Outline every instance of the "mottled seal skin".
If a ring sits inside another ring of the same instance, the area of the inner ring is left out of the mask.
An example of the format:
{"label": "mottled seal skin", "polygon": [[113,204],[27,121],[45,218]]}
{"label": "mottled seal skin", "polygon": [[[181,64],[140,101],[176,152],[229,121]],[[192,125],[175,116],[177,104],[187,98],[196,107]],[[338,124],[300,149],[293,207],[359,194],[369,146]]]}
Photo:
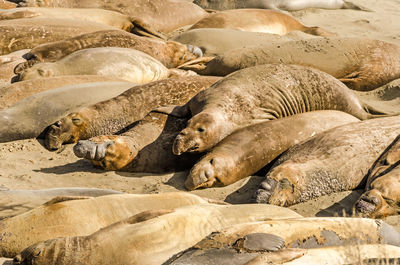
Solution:
{"label": "mottled seal skin", "polygon": [[305,0],[301,1],[283,0],[224,0],[220,1],[206,0],[195,0],[192,2],[206,9],[224,10],[228,9],[251,8],[269,9],[278,10],[294,11],[309,8],[337,9],[352,9],[357,10],[370,11],[365,8],[346,1],[340,0]]}
{"label": "mottled seal skin", "polygon": [[367,177],[366,191],[355,204],[356,212],[365,217],[374,218],[382,218],[389,215],[400,214],[400,197],[399,193],[400,183],[400,167],[398,166],[400,163],[400,136],[397,136],[396,138],[377,159],[369,170]]}
{"label": "mottled seal skin", "polygon": [[5,219],[0,221],[0,229],[2,236],[0,243],[0,255],[6,257],[13,257],[27,247],[38,242],[54,238],[68,236],[80,236],[89,235],[102,228],[129,217],[145,211],[152,210],[173,209],[179,207],[198,204],[208,204],[208,199],[204,199],[196,195],[182,192],[172,192],[174,193],[152,194],[116,194],[97,197],[67,196],[55,197],[41,206],[20,215]]}
{"label": "mottled seal skin", "polygon": [[108,47],[102,47],[79,50],[53,63],[39,63],[31,67],[24,70],[18,74],[20,81],[41,78],[46,78],[55,76],[70,75],[100,75],[122,79],[139,84],[142,84],[167,78],[170,74],[167,68],[154,58],[140,51],[128,48]]}
{"label": "mottled seal skin", "polygon": [[68,37],[73,37],[81,34],[103,30],[110,30],[115,28],[102,24],[86,21],[63,19],[28,18],[21,19],[5,20],[0,21],[0,55],[7,54],[18,50],[34,48],[35,46],[46,43],[62,40]]}
{"label": "mottled seal skin", "polygon": [[191,117],[186,128],[178,135],[174,143],[173,152],[178,155],[184,152],[201,152],[209,149],[235,130],[246,126],[264,121],[276,119],[300,113],[318,110],[339,110],[350,114],[362,120],[375,117],[365,111],[356,96],[341,82],[329,75],[312,68],[294,65],[274,64],[276,65],[262,65],[248,68],[237,71],[224,78],[209,88],[199,93],[182,107],[163,108],[165,112],[178,116]]}
{"label": "mottled seal skin", "polygon": [[145,53],[158,60],[168,68],[173,68],[192,60],[202,56],[201,50],[197,47],[190,45],[185,45],[172,41],[165,41],[142,37],[119,30],[105,30],[84,34],[71,38],[66,39],[37,46],[25,55],[27,61],[16,68],[15,73],[18,73],[38,62],[54,62],[76,51],[88,48],[107,47],[115,47],[136,49]]}
{"label": "mottled seal skin", "polygon": [[217,231],[235,224],[269,219],[292,218],[302,217],[289,209],[270,205],[257,205],[253,204],[231,205],[200,204],[178,208],[171,212],[146,221],[132,224],[129,219],[109,226],[91,235],[84,237],[68,237],[48,240],[29,247],[14,259],[21,264],[52,264],[56,265],[67,264],[81,264],[92,265],[112,264],[139,265],[162,264],[175,254],[188,248],[195,244],[213,231]]}
{"label": "mottled seal skin", "polygon": [[108,10],[98,9],[92,9],[88,8],[84,9],[80,8],[60,8],[30,7],[28,8],[20,8],[4,11],[0,13],[0,20],[14,19],[36,17],[54,19],[72,19],[88,21],[107,25],[123,30],[130,31],[133,25],[129,17],[118,12]]}
{"label": "mottled seal skin", "polygon": [[[314,111],[312,112],[302,113],[276,120],[263,122],[245,127],[234,132],[225,138],[220,142],[198,162],[194,166],[191,170],[186,180],[185,185],[187,189],[192,190],[199,188],[218,186],[226,186],[255,173],[261,169],[285,151],[292,146],[317,134],[326,130],[345,124],[359,121],[360,120],[349,114],[337,111]],[[289,132],[286,128],[290,128]]]}
{"label": "mottled seal skin", "polygon": [[213,59],[204,65],[199,65],[201,59],[193,63],[192,67],[188,66],[183,68],[193,70],[201,74],[216,75],[224,76],[237,70],[257,65],[272,63],[294,64],[308,66],[318,69],[331,75],[337,78],[353,90],[366,91],[372,90],[400,77],[400,47],[397,45],[377,40],[358,38],[314,38],[311,39],[260,45],[256,47],[246,47],[229,51]]}
{"label": "mottled seal skin", "polygon": [[235,9],[231,10],[222,11],[212,14],[193,25],[189,30],[203,28],[227,28],[248,31],[270,33],[284,35],[295,30],[318,36],[331,37],[336,35],[319,27],[308,27],[302,24],[291,16],[278,11],[258,9]]}
{"label": "mottled seal skin", "polygon": [[123,132],[125,127],[142,118],[151,110],[158,107],[171,104],[183,104],[200,91],[207,88],[221,78],[215,77],[210,77],[194,76],[192,77],[186,77],[166,79],[135,87],[116,97],[69,114],[56,122],[50,126],[45,138],[45,145],[47,149],[52,150],[59,149],[65,143],[73,143],[96,136],[114,134]]}
{"label": "mottled seal skin", "polygon": [[135,0],[131,1],[117,0],[110,1],[106,0],[82,0],[78,1],[74,0],[25,0],[18,2],[19,6],[28,7],[54,7],[77,8],[98,8],[116,11],[129,16],[134,20],[139,20],[139,26],[147,29],[147,27],[165,33],[169,32],[182,27],[186,25],[190,25],[207,16],[209,14],[198,6],[187,1],[177,0],[154,0],[150,1],[146,0]]}
{"label": "mottled seal skin", "polygon": [[95,197],[112,194],[122,194],[122,192],[112,190],[91,188],[81,188],[78,187],[74,188],[55,188],[51,189],[31,190],[0,190],[0,208],[2,208],[0,212],[0,219],[9,218],[21,214],[39,206],[55,197],[62,196],[86,196]]}
{"label": "mottled seal skin", "polygon": [[[313,217],[307,218],[265,221],[261,222],[252,222],[234,225],[225,229],[213,233],[209,235],[195,245],[172,258],[165,264],[198,265],[204,264],[217,265],[224,264],[241,265],[267,251],[272,251],[277,254],[283,248],[309,249],[333,246],[349,246],[359,244],[387,244],[397,246],[400,244],[400,233],[396,231],[393,227],[380,220],[367,219],[363,218],[320,218]],[[271,240],[271,235],[281,239]],[[281,258],[285,258],[285,255],[280,255]]]}
{"label": "mottled seal skin", "polygon": [[359,186],[364,186],[365,177],[370,166],[400,132],[400,116],[393,116],[344,125],[319,134],[308,140],[291,148],[274,163],[271,170],[267,173],[266,178],[261,184],[255,196],[257,202],[286,206],[309,200],[313,198],[339,191],[352,190]]}

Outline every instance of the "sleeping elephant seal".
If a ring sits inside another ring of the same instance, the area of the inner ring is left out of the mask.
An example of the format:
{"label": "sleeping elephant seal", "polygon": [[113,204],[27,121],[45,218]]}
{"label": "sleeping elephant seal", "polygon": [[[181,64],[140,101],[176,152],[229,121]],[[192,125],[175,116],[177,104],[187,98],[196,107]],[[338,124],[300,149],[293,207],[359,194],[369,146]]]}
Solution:
{"label": "sleeping elephant seal", "polygon": [[374,218],[382,218],[389,215],[400,214],[400,197],[399,193],[400,183],[400,134],[377,159],[369,170],[367,178],[366,190],[355,204],[356,212],[365,217]]}
{"label": "sleeping elephant seal", "polygon": [[61,87],[39,93],[26,98],[7,109],[0,112],[0,142],[5,142],[22,139],[37,137],[43,132],[48,125],[53,123],[65,115],[80,108],[114,97],[125,91],[136,84],[129,82],[93,82],[91,83],[80,84],[69,86]]}
{"label": "sleeping elephant seal", "polygon": [[75,143],[81,139],[88,139],[95,136],[102,135],[119,133],[123,132],[125,127],[142,118],[152,109],[171,104],[184,104],[200,91],[206,89],[220,79],[216,77],[192,76],[166,79],[135,87],[116,97],[79,110],[70,114],[51,125],[46,135],[45,142],[46,149],[52,150],[59,149],[63,143]]}
{"label": "sleeping elephant seal", "polygon": [[[278,254],[279,250],[285,248],[310,249],[333,246],[347,246],[359,244],[386,244],[400,246],[400,233],[396,231],[393,227],[380,220],[376,220],[360,218],[319,218],[313,217],[311,218],[306,218],[252,222],[234,225],[217,232],[212,233],[192,247],[177,255],[165,264],[184,265],[200,265],[204,264],[213,265],[242,265],[267,251]],[[280,244],[278,248],[270,236],[280,237]],[[281,258],[285,258],[284,254]]]}
{"label": "sleeping elephant seal", "polygon": [[111,1],[105,0],[82,0],[78,1],[74,0],[24,0],[18,2],[19,6],[28,7],[52,7],[81,8],[97,8],[116,11],[131,17],[138,26],[140,28],[151,32],[158,31],[163,33],[167,33],[184,26],[193,24],[208,15],[208,13],[198,6],[189,2],[181,0],[154,0],[150,1],[146,0],[133,0],[129,1],[121,0],[115,0]]}
{"label": "sleeping elephant seal", "polygon": [[20,81],[38,78],[46,78],[55,76],[70,75],[100,75],[118,78],[139,84],[142,84],[167,78],[170,74],[169,70],[157,60],[150,56],[142,52],[132,49],[126,48],[108,47],[104,48],[93,48],[80,50],[71,54],[56,62],[52,63],[39,63],[18,73]]}
{"label": "sleeping elephant seal", "polygon": [[94,75],[74,75],[72,76],[61,76],[39,79],[35,79],[8,84],[0,85],[0,111],[7,108],[28,97],[41,92],[64,86],[94,82],[119,81],[124,81],[116,78]]}
{"label": "sleeping elephant seal", "polygon": [[357,10],[370,11],[363,7],[359,6],[347,1],[341,0],[305,0],[301,1],[285,0],[221,0],[217,1],[213,0],[195,0],[192,2],[206,9],[224,10],[228,9],[251,8],[267,9],[293,11],[309,8],[337,9],[352,9]]}
{"label": "sleeping elephant seal", "polygon": [[112,190],[91,188],[80,188],[56,188],[52,189],[30,190],[0,190],[0,219],[1,219],[18,215],[39,206],[55,197],[60,196],[86,196],[95,197],[112,194],[122,194],[122,192]]}
{"label": "sleeping elephant seal", "polygon": [[257,202],[288,206],[294,204],[335,192],[355,189],[359,186],[364,186],[366,174],[370,166],[400,132],[400,116],[394,116],[353,123],[334,128],[319,134],[304,142],[294,146],[285,153],[272,165],[272,169],[267,173],[266,178],[261,184],[255,196]]}
{"label": "sleeping elephant seal", "polygon": [[204,65],[200,64],[207,58],[196,60],[183,69],[193,70],[201,74],[216,75],[224,76],[240,69],[262,64],[276,63],[293,64],[308,66],[318,69],[331,75],[337,78],[352,89],[356,90],[365,91],[372,90],[393,80],[400,77],[400,47],[397,45],[377,40],[373,40],[360,38],[313,38],[313,39],[267,44],[261,46],[242,48],[229,51],[213,59]]}
{"label": "sleeping elephant seal", "polygon": [[24,69],[29,67],[38,62],[54,62],[76,51],[89,48],[106,47],[115,47],[136,49],[145,53],[158,60],[168,68],[174,68],[186,62],[202,56],[202,51],[197,47],[190,45],[186,45],[173,41],[165,41],[143,37],[139,36],[119,30],[107,30],[103,31],[98,31],[77,36],[59,41],[44,44],[37,46],[27,53],[25,57],[28,61],[16,69],[14,73],[18,73]]}
{"label": "sleeping elephant seal", "polygon": [[59,238],[49,240],[30,246],[14,259],[18,264],[30,264],[34,258],[34,265],[51,264],[55,265],[70,264],[100,265],[104,264],[145,265],[161,264],[169,259],[173,255],[190,247],[212,232],[220,230],[235,224],[269,219],[294,218],[302,217],[289,209],[270,205],[259,205],[253,204],[231,205],[199,204],[175,209],[170,212],[142,222],[137,223],[135,216],[102,229],[88,236]]}
{"label": "sleeping elephant seal", "polygon": [[31,48],[41,44],[62,40],[66,38],[86,33],[103,30],[110,30],[115,28],[102,24],[87,21],[64,19],[29,18],[24,19],[17,19],[0,21],[0,55],[7,54],[19,50]]}
{"label": "sleeping elephant seal", "polygon": [[349,114],[337,111],[312,111],[291,116],[276,120],[259,123],[242,128],[229,135],[220,142],[208,153],[197,162],[191,170],[186,180],[185,185],[187,189],[192,190],[199,188],[218,186],[226,186],[255,173],[272,161],[282,153],[292,146],[309,138],[314,135],[329,129],[345,124],[359,121],[360,120]]}
{"label": "sleeping elephant seal", "polygon": [[342,83],[330,75],[308,67],[293,65],[276,64],[274,65],[262,65],[248,68],[237,71],[224,78],[209,88],[199,93],[183,106],[177,107],[170,106],[159,110],[176,116],[191,117],[186,128],[178,135],[174,143],[173,152],[178,155],[184,152],[201,152],[209,149],[235,130],[246,126],[264,121],[276,119],[300,113],[318,110],[339,110],[350,114],[362,120],[378,116],[369,114],[364,110],[362,105],[352,92]]}
{"label": "sleeping elephant seal", "polygon": [[2,236],[0,240],[0,256],[9,257],[13,257],[25,248],[35,243],[57,237],[72,236],[80,236],[89,235],[104,227],[144,211],[152,210],[171,209],[184,206],[198,204],[207,204],[209,200],[192,194],[181,192],[173,192],[175,193],[152,194],[116,194],[97,197],[62,196],[54,198],[41,206],[17,216],[5,219],[0,221],[0,229]]}
{"label": "sleeping elephant seal", "polygon": [[304,25],[291,16],[278,11],[259,9],[234,9],[232,10],[221,11],[210,15],[194,24],[189,30],[203,28],[226,28],[233,29],[256,32],[272,33],[275,34],[284,35],[292,31],[297,30],[310,34],[318,36],[329,37],[335,36],[336,35],[319,27],[308,27]]}

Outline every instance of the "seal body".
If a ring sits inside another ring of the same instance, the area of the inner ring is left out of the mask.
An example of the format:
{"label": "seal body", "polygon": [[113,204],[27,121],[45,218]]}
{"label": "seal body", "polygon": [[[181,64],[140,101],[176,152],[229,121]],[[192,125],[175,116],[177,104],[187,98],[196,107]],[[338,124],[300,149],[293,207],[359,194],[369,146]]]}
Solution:
{"label": "seal body", "polygon": [[312,39],[261,45],[261,46],[243,48],[229,51],[215,58],[208,63],[204,69],[197,71],[202,74],[219,75],[224,76],[237,70],[257,65],[272,63],[294,64],[308,66],[321,70],[339,79],[349,87],[355,90],[365,91],[372,90],[400,77],[400,47],[394,44],[376,40],[356,38],[316,38]]}
{"label": "seal body", "polygon": [[209,149],[225,137],[240,128],[263,121],[276,119],[300,113],[317,110],[339,110],[350,114],[360,119],[367,119],[375,116],[366,113],[361,104],[351,91],[341,82],[327,74],[311,68],[293,65],[260,65],[235,72],[221,80],[209,88],[199,93],[184,106],[166,110],[175,115],[187,116],[191,117],[186,128],[178,135],[174,143],[173,150],[176,155],[185,152],[201,152]]}
{"label": "seal body", "polygon": [[258,9],[234,9],[219,12],[212,14],[193,25],[190,29],[209,28],[227,28],[248,31],[270,33],[284,35],[292,31],[297,30],[314,35],[327,37],[335,35],[319,27],[309,27],[305,26],[291,16],[278,11]]}
{"label": "seal body", "polygon": [[74,143],[82,139],[88,139],[95,136],[112,134],[124,132],[125,127],[142,118],[150,111],[155,108],[171,104],[184,104],[198,92],[207,88],[217,81],[219,77],[210,77],[194,76],[192,77],[185,77],[166,79],[140,86],[135,87],[116,97],[94,105],[80,109],[79,111],[72,113],[51,125],[46,135],[45,146],[51,150],[60,148],[63,143]]}
{"label": "seal body", "polygon": [[[272,121],[268,121],[248,126],[234,132],[225,138],[220,142],[198,162],[194,166],[191,170],[185,184],[188,189],[191,190],[203,187],[211,187],[215,185],[222,186],[228,185],[257,172],[290,147],[314,135],[337,126],[360,121],[352,115],[336,111],[315,111],[300,114]],[[290,132],[286,129],[290,127]]]}
{"label": "seal body", "polygon": [[319,134],[308,140],[291,148],[274,163],[271,170],[267,174],[265,179],[256,193],[256,201],[279,205],[290,205],[334,192],[354,189],[359,186],[363,186],[362,182],[370,166],[400,132],[399,116],[393,116],[344,125]]}
{"label": "seal body", "polygon": [[139,84],[142,84],[158,80],[167,78],[169,74],[168,69],[158,61],[152,57],[142,52],[132,49],[124,48],[109,47],[105,48],[98,48],[84,49],[73,53],[54,63],[39,63],[19,73],[19,80],[26,80],[38,78],[45,78],[54,76],[69,75],[100,75],[122,79]]}

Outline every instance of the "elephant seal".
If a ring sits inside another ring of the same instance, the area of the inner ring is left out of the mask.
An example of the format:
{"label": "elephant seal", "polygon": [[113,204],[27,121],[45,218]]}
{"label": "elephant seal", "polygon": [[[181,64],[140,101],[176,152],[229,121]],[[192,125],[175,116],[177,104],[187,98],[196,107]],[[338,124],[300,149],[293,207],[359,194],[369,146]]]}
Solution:
{"label": "elephant seal", "polygon": [[291,148],[274,163],[271,170],[267,173],[266,178],[261,184],[255,195],[256,202],[267,203],[287,206],[334,192],[354,189],[359,186],[364,186],[366,174],[370,166],[400,132],[400,116],[394,116],[353,123],[334,128],[319,134],[306,141]]}
{"label": "elephant seal", "polygon": [[0,40],[0,55],[7,54],[18,50],[34,48],[36,46],[41,44],[65,39],[67,37],[71,37],[82,34],[102,30],[110,30],[115,28],[105,25],[87,21],[62,19],[30,18],[26,18],[24,19],[17,19],[0,21],[0,36],[3,36]]}
{"label": "elephant seal", "polygon": [[129,17],[118,12],[108,10],[88,8],[60,8],[30,7],[28,8],[20,8],[3,11],[0,14],[0,20],[4,20],[37,17],[51,19],[71,19],[78,20],[89,21],[114,27],[122,30],[129,31],[134,27]]}
{"label": "elephant seal", "polygon": [[308,27],[304,25],[291,16],[277,11],[260,9],[235,9],[231,10],[221,11],[210,15],[194,24],[189,30],[203,28],[226,28],[233,29],[256,32],[273,33],[273,34],[284,35],[292,31],[297,30],[313,35],[327,37],[335,36],[336,35],[319,27]]}
{"label": "elephant seal", "polygon": [[50,150],[59,149],[63,143],[75,143],[81,139],[88,139],[95,136],[123,132],[125,127],[142,118],[150,111],[155,108],[171,104],[183,104],[200,91],[206,89],[218,80],[218,77],[208,77],[195,76],[189,77],[171,78],[154,82],[144,85],[135,87],[116,97],[82,109],[68,115],[50,126],[45,138],[45,147]]}
{"label": "elephant seal", "polygon": [[291,116],[271,121],[267,121],[248,126],[235,131],[220,142],[208,153],[197,162],[191,170],[186,180],[185,185],[187,189],[192,190],[199,188],[218,186],[226,186],[255,173],[272,161],[282,153],[292,146],[309,138],[314,135],[332,128],[345,124],[359,121],[360,120],[349,114],[338,111],[312,111]]}
{"label": "elephant seal", "polygon": [[9,54],[0,56],[0,82],[9,83],[11,83],[14,76],[15,75],[13,69],[19,64],[25,61],[25,60],[22,56],[27,53],[30,49],[23,49],[25,50],[16,51]]}
{"label": "elephant seal", "polygon": [[389,215],[399,214],[400,212],[399,201],[400,203],[400,197],[398,193],[400,185],[400,167],[398,166],[400,163],[400,135],[395,138],[395,139],[384,151],[373,164],[368,172],[367,179],[366,190],[355,204],[356,212],[365,217],[374,218],[382,218]]}
{"label": "elephant seal", "polygon": [[17,7],[17,4],[6,0],[2,0],[1,2],[0,0],[0,9],[11,9]]}
{"label": "elephant seal", "polygon": [[66,39],[37,46],[24,56],[28,61],[17,68],[14,72],[18,73],[24,69],[29,67],[38,62],[54,62],[76,51],[89,48],[108,47],[115,47],[136,49],[145,53],[158,60],[168,68],[173,68],[192,60],[202,56],[202,52],[198,47],[190,45],[184,45],[174,41],[163,41],[139,36],[119,30],[106,30],[89,33]]}
{"label": "elephant seal", "polygon": [[60,196],[86,196],[95,197],[112,194],[122,194],[122,192],[112,190],[91,188],[81,188],[77,187],[75,188],[56,188],[52,189],[30,190],[0,190],[0,219],[12,217],[21,214],[39,206],[55,197]]}
{"label": "elephant seal", "polygon": [[178,155],[184,152],[201,152],[209,149],[237,129],[260,122],[284,117],[300,113],[316,110],[339,110],[350,114],[362,120],[378,116],[367,113],[353,93],[341,82],[329,75],[312,68],[295,65],[274,64],[276,65],[261,65],[240,70],[224,78],[209,88],[199,93],[183,106],[174,108],[173,106],[158,110],[178,116],[191,117],[186,128],[178,135],[174,143],[173,152]]}
{"label": "elephant seal", "polygon": [[[20,264],[31,264],[33,258],[36,265],[45,264],[59,265],[64,264],[84,264],[88,265],[117,264],[139,264],[143,265],[154,264],[161,264],[169,259],[173,255],[190,247],[212,232],[221,230],[232,225],[246,222],[285,218],[297,218],[301,216],[288,209],[269,205],[257,205],[253,204],[231,205],[198,204],[174,209],[169,213],[138,223],[132,223],[129,218],[125,220],[102,229],[92,235],[80,237],[69,237],[53,239],[33,245],[21,252],[14,260]],[[96,248],[90,247],[95,244]],[[133,216],[134,220],[138,219]]]}
{"label": "elephant seal", "polygon": [[193,24],[208,15],[208,13],[198,6],[190,2],[179,0],[154,0],[150,1],[146,0],[135,0],[131,1],[117,0],[110,1],[106,0],[83,0],[79,1],[71,0],[48,0],[44,1],[40,0],[25,0],[19,1],[18,5],[24,7],[50,7],[79,8],[96,8],[117,11],[130,17],[144,30],[157,31],[164,33],[167,33],[184,26]]}
{"label": "elephant seal", "polygon": [[116,78],[94,75],[74,75],[72,76],[60,76],[48,78],[27,80],[27,81],[16,82],[9,84],[0,85],[0,110],[6,109],[20,101],[26,98],[35,94],[56,88],[60,87],[93,82],[120,81],[124,81]]}
{"label": "elephant seal", "polygon": [[139,84],[142,84],[167,78],[170,74],[167,68],[154,58],[144,53],[137,50],[126,48],[108,47],[104,48],[93,48],[80,50],[71,54],[56,62],[52,63],[39,63],[18,73],[20,81],[38,78],[46,78],[55,76],[70,75],[100,75],[118,78]]}
{"label": "elephant seal", "polygon": [[152,210],[171,209],[188,205],[201,204],[207,204],[209,200],[200,197],[192,194],[181,192],[174,193],[152,194],[116,194],[97,197],[62,196],[54,198],[41,206],[23,214],[8,218],[0,221],[0,229],[2,236],[0,243],[0,256],[9,257],[13,257],[27,247],[38,242],[58,237],[71,236],[80,236],[89,235],[104,227],[144,211]]}
{"label": "elephant seal", "polygon": [[382,41],[359,38],[314,38],[290,42],[285,42],[270,44],[254,47],[246,47],[229,51],[211,60],[204,66],[201,61],[207,59],[202,59],[192,62],[192,67],[183,67],[183,69],[190,69],[202,74],[215,75],[219,75],[224,76],[240,69],[262,64],[276,63],[293,64],[308,66],[318,69],[331,75],[337,78],[353,90],[367,91],[372,90],[400,77],[400,46]]}
{"label": "elephant seal", "polygon": [[[313,217],[311,218],[306,218],[253,222],[238,224],[213,233],[209,235],[195,245],[170,259],[166,264],[196,265],[207,264],[212,265],[223,264],[238,265],[244,264],[267,251],[278,254],[279,250],[284,248],[309,249],[319,248],[333,246],[349,246],[359,244],[384,244],[400,246],[400,233],[396,231],[393,227],[380,220],[376,220],[360,218],[323,218]],[[270,246],[271,242],[273,247],[277,245],[274,241],[280,241],[279,248],[275,249]],[[279,240],[271,240],[271,235],[281,239]],[[284,254],[281,258],[285,258]],[[278,262],[274,264],[282,264]]]}
{"label": "elephant seal", "polygon": [[11,107],[5,110],[0,111],[0,142],[5,142],[22,139],[37,137],[44,131],[46,127],[59,119],[65,115],[80,108],[114,97],[135,85],[134,83],[128,82],[93,82],[91,83],[80,84],[69,86],[61,87],[39,93],[29,97],[15,104]]}
{"label": "elephant seal", "polygon": [[195,0],[192,2],[206,9],[223,10],[231,9],[248,8],[267,9],[291,11],[295,11],[307,8],[339,9],[350,9],[357,10],[370,11],[370,10],[347,1],[341,0],[323,0],[325,1],[317,0],[294,1],[290,0],[224,0],[220,1],[206,0]]}

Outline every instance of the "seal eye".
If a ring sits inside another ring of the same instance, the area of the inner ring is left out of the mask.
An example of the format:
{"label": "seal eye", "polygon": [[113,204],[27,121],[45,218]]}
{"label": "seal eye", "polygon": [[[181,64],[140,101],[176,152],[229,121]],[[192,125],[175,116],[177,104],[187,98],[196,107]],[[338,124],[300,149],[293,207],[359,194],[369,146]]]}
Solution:
{"label": "seal eye", "polygon": [[200,127],[196,129],[198,130],[196,131],[200,132],[204,132],[204,129],[201,127]]}

